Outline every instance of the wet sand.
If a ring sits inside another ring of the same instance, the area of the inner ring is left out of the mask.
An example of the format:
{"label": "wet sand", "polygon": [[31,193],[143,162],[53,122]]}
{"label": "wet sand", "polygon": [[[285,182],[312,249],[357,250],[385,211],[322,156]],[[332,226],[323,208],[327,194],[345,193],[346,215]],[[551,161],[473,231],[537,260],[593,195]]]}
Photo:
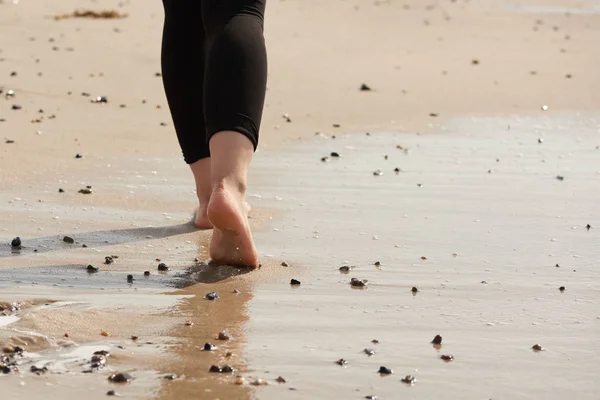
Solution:
{"label": "wet sand", "polygon": [[[94,1],[30,2],[0,2],[0,88],[0,300],[0,346],[25,346],[20,373],[0,374],[1,394],[11,398],[104,398],[111,388],[127,397],[173,399],[363,398],[370,394],[385,398],[593,398],[599,388],[594,373],[600,323],[598,273],[593,267],[599,258],[596,203],[600,178],[599,53],[592,50],[600,39],[598,2],[557,0],[421,3],[337,1],[270,2],[266,24],[271,68],[261,147],[251,172],[251,220],[264,267],[255,272],[204,265],[209,232],[195,232],[189,223],[195,197],[173,133],[159,75],[161,3],[105,1],[101,6],[129,14],[117,20],[52,19],[79,8],[100,8]],[[94,374],[83,374],[94,350],[111,349],[108,367]],[[106,377],[118,371],[130,371],[136,379],[128,385],[112,385]],[[234,366],[235,374],[209,374],[212,364]],[[356,290],[348,284],[351,278],[369,279],[368,289]],[[30,366],[48,364],[49,372],[39,377],[29,372]],[[413,387],[399,381],[409,373],[418,379]],[[376,374],[381,365],[395,370],[390,377]],[[429,343],[439,333],[444,339],[440,350]],[[232,335],[228,342],[214,339],[224,329]],[[10,240],[20,235],[22,249],[11,249]],[[165,262],[172,270],[159,275],[157,263]],[[201,351],[206,342],[218,345],[216,352]],[[348,275],[338,272],[342,265],[356,266]],[[214,302],[203,297],[215,290],[221,297]],[[237,373],[245,377],[246,385],[234,385]],[[452,354],[456,360],[445,364],[441,354]],[[342,357],[349,362],[344,368],[333,363]],[[546,349],[540,353],[530,349],[537,342]],[[107,96],[107,103],[92,103],[97,96]],[[89,263],[101,270],[88,275]],[[269,386],[249,385],[260,378]],[[361,351],[367,347],[376,352],[370,357]],[[374,90],[358,91],[363,82]],[[90,185],[92,194],[77,193]]]}

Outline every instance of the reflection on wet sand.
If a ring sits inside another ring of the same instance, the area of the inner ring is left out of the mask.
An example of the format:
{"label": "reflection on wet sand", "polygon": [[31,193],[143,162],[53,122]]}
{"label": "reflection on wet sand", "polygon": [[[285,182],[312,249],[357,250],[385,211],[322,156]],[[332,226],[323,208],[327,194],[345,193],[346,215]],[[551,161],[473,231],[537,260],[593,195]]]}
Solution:
{"label": "reflection on wet sand", "polygon": [[[182,322],[173,328],[167,335],[176,339],[171,350],[174,354],[168,362],[155,367],[162,372],[175,374],[184,379],[168,380],[164,381],[157,397],[161,399],[186,399],[199,398],[222,399],[249,399],[251,394],[250,387],[235,384],[236,376],[248,371],[245,353],[246,333],[246,325],[249,318],[247,310],[248,302],[253,298],[253,282],[245,277],[236,276],[251,271],[232,267],[203,264],[190,269],[182,281],[186,287],[176,293],[189,296],[176,307],[174,314],[182,318]],[[213,365],[221,366],[228,365],[236,369],[233,374],[210,373],[209,368]],[[204,298],[208,292],[216,292],[220,297],[213,301]],[[217,340],[220,331],[227,331],[231,340]],[[213,351],[203,351],[205,343],[215,344],[217,348]],[[200,258],[205,259],[206,255],[201,253]]]}

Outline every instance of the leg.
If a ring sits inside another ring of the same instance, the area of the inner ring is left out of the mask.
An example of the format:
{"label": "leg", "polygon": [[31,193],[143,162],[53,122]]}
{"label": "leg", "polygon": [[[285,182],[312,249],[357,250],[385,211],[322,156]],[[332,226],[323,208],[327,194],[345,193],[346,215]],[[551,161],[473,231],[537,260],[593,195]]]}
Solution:
{"label": "leg", "polygon": [[217,262],[258,267],[258,258],[248,223],[245,202],[248,169],[258,142],[258,133],[261,119],[266,87],[267,63],[263,32],[264,0],[202,0],[202,14],[207,36],[207,51],[205,79],[205,114],[211,158],[211,181],[213,190],[208,209],[208,218],[214,227],[210,250],[211,257]]}
{"label": "leg", "polygon": [[164,86],[179,142],[186,162],[190,165],[195,180],[199,206],[195,215],[195,226],[201,229],[208,229],[212,227],[208,219],[206,211],[212,189],[210,181],[210,154],[205,135],[206,130],[203,112],[203,104],[205,44],[205,33],[202,24],[201,6],[197,0],[163,0],[165,11],[161,61]]}

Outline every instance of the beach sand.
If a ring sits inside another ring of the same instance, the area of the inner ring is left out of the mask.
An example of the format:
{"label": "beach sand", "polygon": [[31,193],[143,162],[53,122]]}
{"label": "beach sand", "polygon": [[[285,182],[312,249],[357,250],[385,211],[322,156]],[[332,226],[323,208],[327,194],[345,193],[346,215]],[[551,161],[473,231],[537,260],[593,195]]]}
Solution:
{"label": "beach sand", "polygon": [[[181,158],[161,84],[159,59],[162,11],[160,1],[6,1],[0,2],[0,346],[24,346],[19,373],[0,374],[0,394],[13,399],[105,398],[108,389],[132,398],[182,399],[361,398],[497,398],[592,399],[600,388],[594,368],[600,348],[598,213],[600,190],[600,58],[600,3],[589,0],[441,1],[269,1],[266,28],[270,71],[261,142],[250,175],[251,220],[263,268],[253,272],[204,264],[210,232],[197,232],[189,225],[195,198],[190,174]],[[124,19],[53,19],[78,9],[114,9],[127,15]],[[93,374],[83,373],[96,350],[111,350],[107,367]],[[136,380],[124,386],[108,382],[109,374],[130,371]],[[236,368],[235,374],[209,374],[212,364]],[[366,290],[350,287],[350,278],[369,280]],[[38,377],[28,369],[48,365],[48,372]],[[440,349],[429,343],[438,334],[444,338]],[[22,237],[22,249],[9,246],[15,236]],[[380,366],[392,368],[394,375],[379,376]],[[416,376],[414,386],[400,381],[407,374]],[[166,274],[156,271],[160,261],[172,268]],[[206,342],[219,346],[214,352],[201,351]],[[203,298],[209,292],[219,292],[216,302]],[[231,340],[216,340],[222,330],[229,332]],[[85,271],[90,264],[101,269],[97,274]],[[439,356],[452,354],[454,361],[445,363]],[[354,266],[347,275],[339,272],[342,266]],[[235,385],[237,374],[247,383]],[[78,193],[91,185],[91,194]]]}

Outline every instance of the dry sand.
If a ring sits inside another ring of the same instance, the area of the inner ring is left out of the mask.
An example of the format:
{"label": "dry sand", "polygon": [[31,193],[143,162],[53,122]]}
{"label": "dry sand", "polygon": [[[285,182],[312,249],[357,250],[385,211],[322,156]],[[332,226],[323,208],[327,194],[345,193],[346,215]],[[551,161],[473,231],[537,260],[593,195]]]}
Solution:
{"label": "dry sand", "polygon": [[[187,223],[194,205],[191,177],[181,159],[158,75],[162,9],[159,1],[4,1],[0,1],[0,237],[0,301],[7,316],[0,317],[0,345],[26,345],[21,374],[0,375],[0,392],[8,398],[103,398],[111,387],[128,397],[174,399],[362,398],[371,394],[382,398],[596,398],[600,326],[598,272],[598,199],[600,184],[600,52],[600,3],[591,0],[445,1],[269,1],[266,32],[269,49],[270,76],[261,145],[251,175],[252,220],[263,263],[261,271],[228,278],[243,271],[211,268],[193,260],[205,260],[208,232],[194,232]],[[52,18],[85,8],[120,10],[128,18],[100,20]],[[233,385],[235,377],[207,374],[209,365],[231,363],[247,380],[266,379],[270,386]],[[81,374],[94,350],[104,348],[114,352],[108,368],[96,374]],[[122,369],[137,376],[132,384],[115,388],[105,377]],[[351,277],[370,280],[368,290],[353,290],[348,283]],[[28,368],[52,361],[47,375],[33,377]],[[8,244],[17,235],[23,239],[23,249],[14,253]],[[174,269],[164,276],[156,273],[159,258]],[[220,344],[214,337],[225,328],[233,339]],[[410,373],[419,380],[411,388],[399,380]],[[438,333],[445,338],[438,351],[429,342]],[[376,372],[384,364],[396,374],[382,378]],[[220,345],[216,352],[200,351],[206,341]],[[348,276],[336,270],[344,264],[357,266]],[[214,303],[203,298],[211,290],[222,296]],[[102,268],[97,275],[84,272],[88,263]],[[108,255],[119,255],[114,264],[101,264]],[[452,363],[440,361],[439,354],[455,355]],[[547,350],[535,353],[530,346],[540,342]],[[320,162],[333,150],[343,156]],[[291,277],[302,281],[300,288],[289,287]],[[108,104],[90,102],[97,96],[106,96]],[[341,357],[349,360],[346,368],[333,363]],[[171,372],[181,377],[171,382],[162,378]],[[76,239],[72,245],[61,241],[65,234]],[[77,193],[90,184],[93,194]],[[136,276],[132,285],[126,282],[127,273]],[[374,90],[358,91],[363,82]],[[374,357],[360,352],[373,347]],[[274,382],[281,374],[288,383]]]}

